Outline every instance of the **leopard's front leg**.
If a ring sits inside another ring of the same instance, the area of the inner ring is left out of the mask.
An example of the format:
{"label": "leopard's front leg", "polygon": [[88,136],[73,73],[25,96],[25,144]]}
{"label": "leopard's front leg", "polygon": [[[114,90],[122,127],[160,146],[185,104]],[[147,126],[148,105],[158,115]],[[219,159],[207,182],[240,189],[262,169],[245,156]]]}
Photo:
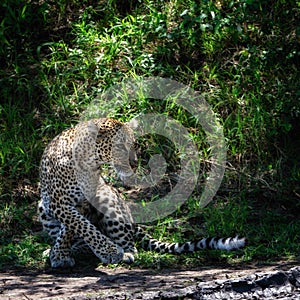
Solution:
{"label": "leopard's front leg", "polygon": [[50,255],[49,255],[51,267],[56,268],[68,267],[72,267],[75,265],[75,261],[71,256],[71,241],[73,236],[73,232],[67,229],[65,225],[61,224],[59,233],[58,234],[55,243],[51,249],[50,251]]}

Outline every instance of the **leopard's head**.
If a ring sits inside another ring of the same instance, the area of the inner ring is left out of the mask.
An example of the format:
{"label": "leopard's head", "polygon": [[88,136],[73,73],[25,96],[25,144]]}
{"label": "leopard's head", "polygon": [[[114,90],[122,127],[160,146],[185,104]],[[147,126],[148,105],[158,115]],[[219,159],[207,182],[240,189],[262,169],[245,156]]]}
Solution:
{"label": "leopard's head", "polygon": [[133,171],[131,166],[135,166],[137,161],[136,154],[134,150],[134,145],[135,141],[133,131],[130,125],[125,124],[119,121],[111,119],[106,119],[99,127],[99,131],[97,137],[96,143],[97,157],[102,163],[108,163],[112,164],[117,172],[121,179],[132,175]]}

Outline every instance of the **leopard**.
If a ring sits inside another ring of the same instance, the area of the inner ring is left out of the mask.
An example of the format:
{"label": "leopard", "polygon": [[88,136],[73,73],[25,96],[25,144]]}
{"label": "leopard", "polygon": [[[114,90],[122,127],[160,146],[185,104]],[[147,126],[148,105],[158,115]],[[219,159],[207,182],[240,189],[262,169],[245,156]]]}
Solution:
{"label": "leopard", "polygon": [[91,252],[104,264],[133,263],[137,252],[137,245],[146,250],[162,253],[180,254],[205,249],[232,250],[243,248],[247,242],[247,238],[233,237],[220,238],[214,237],[201,238],[193,241],[169,243],[160,241],[151,237],[142,225],[135,223],[123,194],[119,192],[117,188],[107,183],[102,175],[103,164],[112,165],[121,181],[133,175],[132,165],[136,164],[137,159],[134,147],[135,140],[132,125],[110,118],[98,118],[80,122],[76,126],[68,128],[53,139],[46,147],[42,156],[39,169],[41,198],[38,205],[38,215],[43,228],[53,242],[49,254],[51,268],[60,268],[73,267],[78,253],[85,252]]}

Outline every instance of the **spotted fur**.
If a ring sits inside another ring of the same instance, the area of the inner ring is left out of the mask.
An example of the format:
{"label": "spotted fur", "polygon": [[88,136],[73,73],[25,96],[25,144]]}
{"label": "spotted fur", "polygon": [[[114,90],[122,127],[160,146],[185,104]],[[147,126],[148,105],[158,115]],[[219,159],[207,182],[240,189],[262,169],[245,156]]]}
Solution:
{"label": "spotted fur", "polygon": [[[44,229],[54,241],[49,255],[52,268],[66,267],[75,265],[74,253],[85,250],[92,251],[104,264],[118,263],[122,260],[129,263],[134,261],[134,255],[137,251],[134,244],[139,242],[145,250],[177,254],[205,249],[217,249],[228,250],[239,249],[245,245],[245,239],[235,238],[220,239],[210,238],[184,243],[164,243],[151,238],[140,226],[134,223],[129,210],[121,194],[114,188],[105,183],[100,172],[102,163],[112,164],[121,178],[125,178],[133,174],[129,162],[136,159],[131,149],[134,141],[131,129],[117,120],[103,118],[82,122],[75,127],[66,130],[54,139],[46,148],[42,157],[40,167],[41,199],[38,209],[39,217]],[[117,158],[115,153],[123,153]]]}

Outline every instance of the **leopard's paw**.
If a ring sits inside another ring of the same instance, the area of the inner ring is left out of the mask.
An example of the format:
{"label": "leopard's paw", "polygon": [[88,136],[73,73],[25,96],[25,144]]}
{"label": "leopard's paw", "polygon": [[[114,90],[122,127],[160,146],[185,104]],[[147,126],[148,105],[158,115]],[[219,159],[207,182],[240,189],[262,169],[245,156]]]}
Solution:
{"label": "leopard's paw", "polygon": [[75,260],[71,257],[68,255],[64,255],[61,253],[56,253],[52,251],[50,253],[49,259],[50,257],[50,263],[52,268],[64,268],[73,267],[75,264]]}
{"label": "leopard's paw", "polygon": [[129,252],[125,252],[123,256],[122,261],[127,264],[131,264],[133,263],[135,259],[134,260],[134,256],[133,254]]}
{"label": "leopard's paw", "polygon": [[101,259],[102,263],[107,264],[116,264],[121,262],[124,255],[124,249],[116,245],[114,245],[109,249],[108,253],[103,254],[105,253],[98,254],[96,253],[97,256]]}

